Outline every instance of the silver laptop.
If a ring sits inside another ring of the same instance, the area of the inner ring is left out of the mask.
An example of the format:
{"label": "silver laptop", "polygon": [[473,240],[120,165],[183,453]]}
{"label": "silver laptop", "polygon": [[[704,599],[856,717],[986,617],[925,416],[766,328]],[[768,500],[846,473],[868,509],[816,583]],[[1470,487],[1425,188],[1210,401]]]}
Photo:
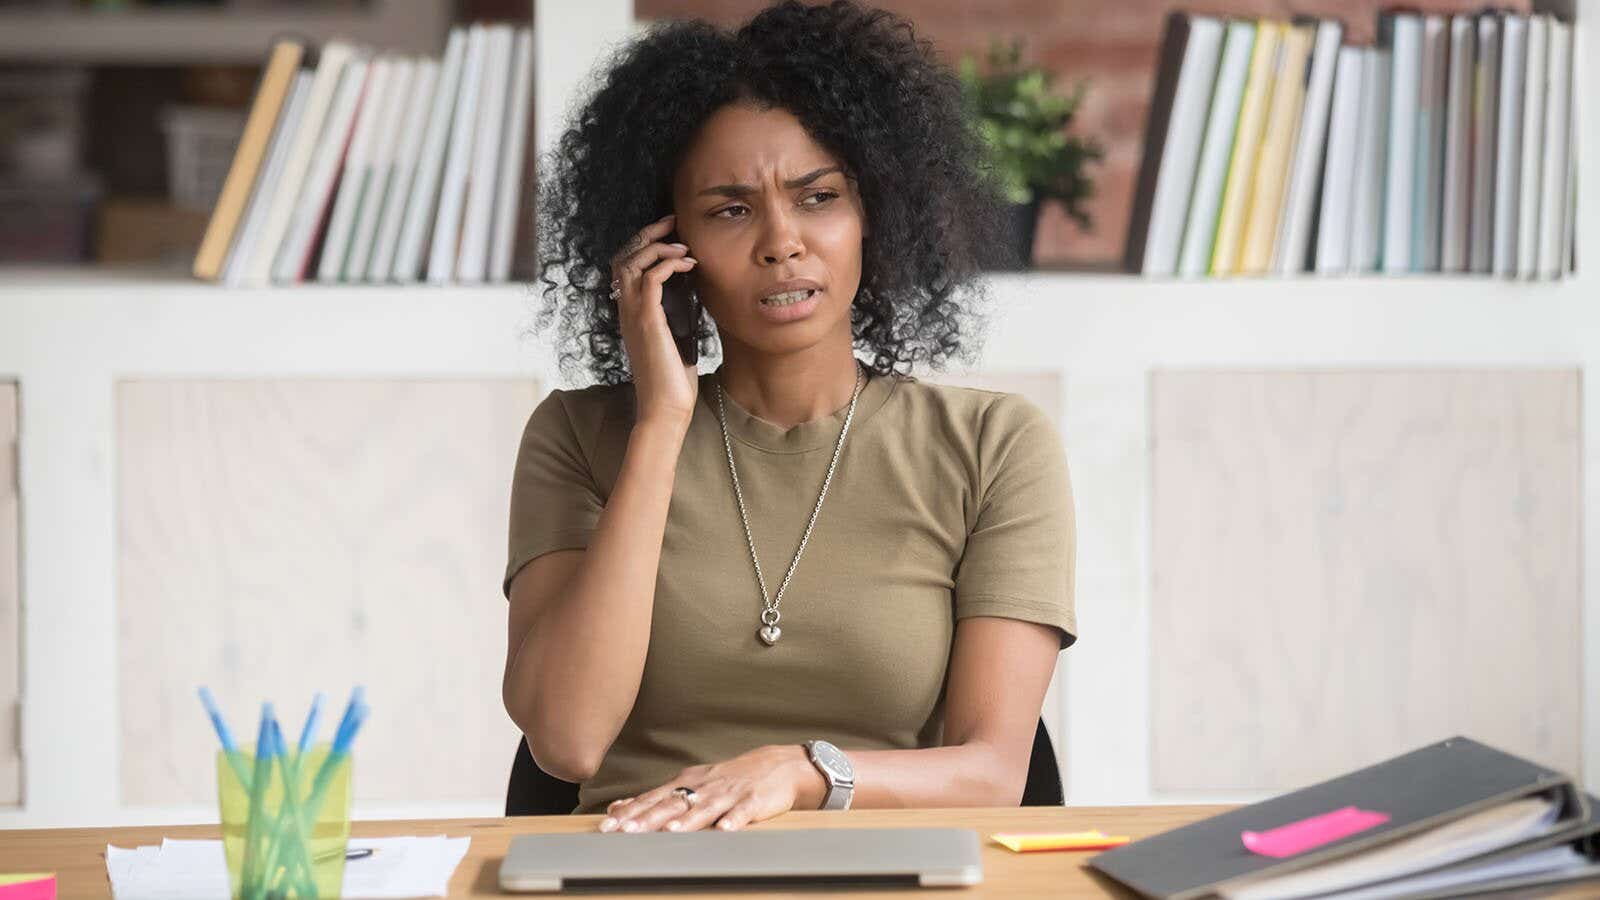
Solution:
{"label": "silver laptop", "polygon": [[720,831],[527,835],[514,837],[498,874],[501,889],[514,892],[558,892],[564,890],[635,890],[657,888],[725,888],[819,886],[956,887],[982,883],[982,866],[977,832],[969,829],[929,828],[867,829],[756,829],[728,833]]}

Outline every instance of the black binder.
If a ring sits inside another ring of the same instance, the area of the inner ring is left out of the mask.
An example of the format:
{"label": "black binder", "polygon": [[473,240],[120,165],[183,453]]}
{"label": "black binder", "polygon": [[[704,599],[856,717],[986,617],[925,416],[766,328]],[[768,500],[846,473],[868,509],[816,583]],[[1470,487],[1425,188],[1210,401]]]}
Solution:
{"label": "black binder", "polygon": [[[1566,775],[1464,737],[1455,737],[1328,781],[1104,852],[1089,860],[1089,865],[1146,897],[1180,900],[1210,896],[1220,887],[1307,868],[1360,853],[1511,801],[1544,795],[1559,801],[1555,824],[1538,838],[1477,857],[1475,861],[1569,843],[1596,859],[1600,830],[1588,798]],[[1391,816],[1387,822],[1288,858],[1275,858],[1251,853],[1241,842],[1241,832],[1269,830],[1348,806],[1384,812]]]}

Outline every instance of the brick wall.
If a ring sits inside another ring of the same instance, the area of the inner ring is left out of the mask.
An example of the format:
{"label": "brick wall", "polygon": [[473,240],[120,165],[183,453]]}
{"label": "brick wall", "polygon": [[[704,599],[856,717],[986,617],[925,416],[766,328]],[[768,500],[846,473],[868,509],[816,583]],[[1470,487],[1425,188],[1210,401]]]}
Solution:
{"label": "brick wall", "polygon": [[[931,38],[950,63],[966,52],[982,57],[993,37],[1026,36],[1025,57],[1048,66],[1062,86],[1086,79],[1089,85],[1074,129],[1099,140],[1106,150],[1105,160],[1094,168],[1095,194],[1089,206],[1095,224],[1085,233],[1053,205],[1047,205],[1041,217],[1035,255],[1041,267],[1112,267],[1121,257],[1164,15],[1172,8],[1242,16],[1336,16],[1345,22],[1351,42],[1371,42],[1378,9],[1395,5],[1371,0],[1231,0],[1225,3],[1180,3],[1158,0],[881,0],[875,4],[910,19],[920,34]],[[737,25],[767,4],[750,0],[636,0],[636,16],[641,20],[696,17],[727,26]],[[1414,0],[1407,8],[1444,12],[1474,12],[1482,7],[1482,0]],[[1504,5],[1527,12],[1530,0],[1513,0]]]}

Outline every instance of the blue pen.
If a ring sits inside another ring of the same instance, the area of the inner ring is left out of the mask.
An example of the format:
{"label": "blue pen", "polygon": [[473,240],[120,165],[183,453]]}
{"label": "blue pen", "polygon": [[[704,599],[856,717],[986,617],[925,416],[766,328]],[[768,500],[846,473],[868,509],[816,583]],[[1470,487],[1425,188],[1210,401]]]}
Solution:
{"label": "blue pen", "polygon": [[263,703],[257,742],[254,773],[249,796],[249,806],[246,829],[246,843],[241,876],[242,885],[248,886],[257,884],[261,874],[263,848],[257,846],[265,828],[264,815],[265,789],[270,780],[272,753],[272,724],[274,720],[273,708],[270,702]]}
{"label": "blue pen", "polygon": [[297,745],[297,755],[304,755],[314,736],[324,696],[323,692],[317,692],[314,696]]}
{"label": "blue pen", "polygon": [[248,790],[251,784],[251,778],[245,769],[236,744],[230,731],[213,696],[207,687],[201,686],[199,690],[200,699],[215,729],[232,768],[242,787]]}
{"label": "blue pen", "polygon": [[[297,798],[298,766],[291,760],[278,722],[274,719],[270,724],[270,738],[273,755],[282,774],[284,789],[279,817],[267,837],[270,842],[264,876],[268,888],[276,887],[280,873],[292,879],[300,879],[294,890],[297,896],[315,896],[312,873],[306,869],[304,835],[295,824],[301,821]],[[289,863],[280,865],[280,858],[288,853]]]}
{"label": "blue pen", "polygon": [[360,689],[358,688],[337,731],[332,748],[316,774],[310,796],[304,813],[312,822],[319,815],[324,793],[339,765],[343,763],[348,754],[349,746],[370,710],[360,699]]}

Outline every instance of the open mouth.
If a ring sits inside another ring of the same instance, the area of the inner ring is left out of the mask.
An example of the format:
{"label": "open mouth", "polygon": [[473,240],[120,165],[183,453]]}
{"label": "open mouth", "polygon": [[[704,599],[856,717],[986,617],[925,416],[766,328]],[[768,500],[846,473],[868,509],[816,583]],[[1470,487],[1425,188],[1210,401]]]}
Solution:
{"label": "open mouth", "polygon": [[815,294],[816,290],[798,290],[775,295],[761,299],[762,305],[770,307],[780,307],[793,305],[809,299]]}

